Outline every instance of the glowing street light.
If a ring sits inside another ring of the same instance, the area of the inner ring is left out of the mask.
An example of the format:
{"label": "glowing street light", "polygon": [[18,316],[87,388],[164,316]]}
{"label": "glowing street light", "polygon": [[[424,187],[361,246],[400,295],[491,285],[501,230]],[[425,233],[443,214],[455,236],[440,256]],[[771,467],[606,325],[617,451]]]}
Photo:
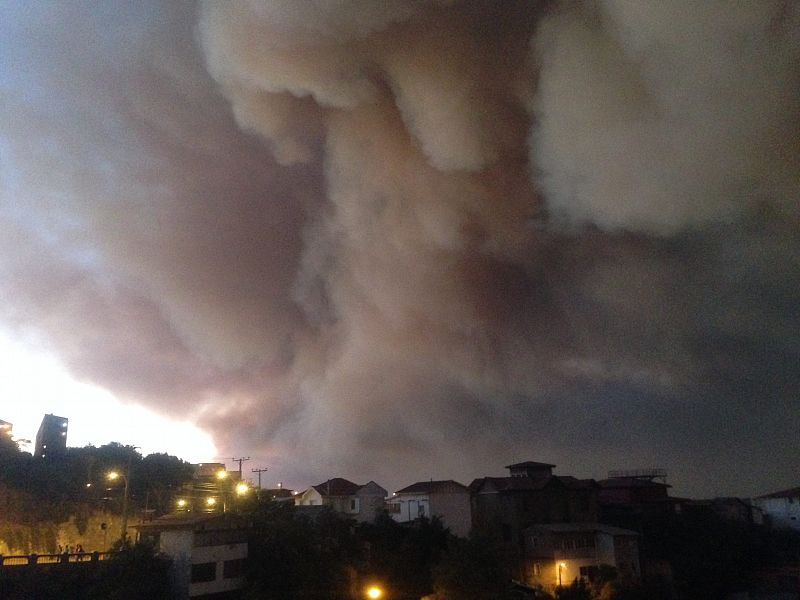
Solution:
{"label": "glowing street light", "polygon": [[220,480],[227,478],[228,474],[226,470],[223,469],[216,472],[216,478]]}
{"label": "glowing street light", "polygon": [[[106,476],[108,480],[115,481],[122,478],[125,484],[123,498],[123,509],[121,529],[121,537],[124,542],[127,538],[128,502],[129,504],[129,477],[116,471],[110,471]],[[128,471],[130,473],[130,466]]]}
{"label": "glowing street light", "polygon": [[566,563],[561,561],[558,565],[558,584],[560,588],[562,585],[562,570],[566,568]]}
{"label": "glowing street light", "polygon": [[212,507],[214,507],[215,506],[217,502],[216,498],[212,497],[210,497],[206,499],[206,502],[207,506]]}
{"label": "glowing street light", "polygon": [[250,488],[249,487],[246,482],[241,482],[236,485],[235,489],[236,493],[238,496],[242,496],[248,493]]}
{"label": "glowing street light", "polygon": [[383,591],[380,587],[376,586],[370,586],[366,591],[366,596],[371,599],[378,599],[383,597]]}
{"label": "glowing street light", "polygon": [[177,502],[177,506],[180,508],[185,508],[187,504],[187,501],[184,499],[179,499]]}

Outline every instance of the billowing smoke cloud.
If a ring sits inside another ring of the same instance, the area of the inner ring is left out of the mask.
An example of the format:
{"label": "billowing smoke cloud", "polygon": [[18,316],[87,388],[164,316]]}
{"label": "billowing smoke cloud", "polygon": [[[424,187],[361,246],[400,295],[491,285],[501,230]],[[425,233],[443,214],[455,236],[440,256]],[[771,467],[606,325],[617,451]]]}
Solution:
{"label": "billowing smoke cloud", "polygon": [[299,485],[335,475],[396,485],[427,477],[469,478],[497,472],[511,460],[531,458],[557,462],[565,472],[601,477],[607,468],[663,464],[690,493],[751,493],[793,483],[799,419],[793,405],[800,391],[798,190],[800,12],[794,3],[642,2],[398,1],[343,0],[323,2],[274,1],[122,6],[114,3],[3,7],[3,39],[14,40],[2,57],[2,249],[3,323],[44,337],[75,374],[108,387],[123,398],[198,419],[226,450],[262,457],[276,477]]}

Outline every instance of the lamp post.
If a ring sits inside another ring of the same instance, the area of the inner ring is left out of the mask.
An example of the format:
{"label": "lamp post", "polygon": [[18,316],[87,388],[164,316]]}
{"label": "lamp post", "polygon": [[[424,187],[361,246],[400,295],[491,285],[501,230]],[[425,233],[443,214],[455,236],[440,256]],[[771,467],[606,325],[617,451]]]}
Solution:
{"label": "lamp post", "polygon": [[566,564],[564,562],[560,562],[559,564],[558,562],[558,586],[561,587],[562,585],[562,571],[565,567],[566,569]]}
{"label": "lamp post", "polygon": [[139,447],[131,447],[131,452],[128,457],[126,473],[122,474],[115,471],[108,472],[107,478],[113,481],[121,477],[125,484],[123,498],[123,509],[121,529],[121,538],[124,544],[127,540],[127,527],[128,517],[129,495],[129,484],[131,468],[132,453]]}
{"label": "lamp post", "polygon": [[124,488],[121,531],[120,535],[123,542],[127,539],[128,502],[129,494],[129,477],[116,471],[112,471],[107,474],[107,478],[112,481],[122,478],[125,484]]}

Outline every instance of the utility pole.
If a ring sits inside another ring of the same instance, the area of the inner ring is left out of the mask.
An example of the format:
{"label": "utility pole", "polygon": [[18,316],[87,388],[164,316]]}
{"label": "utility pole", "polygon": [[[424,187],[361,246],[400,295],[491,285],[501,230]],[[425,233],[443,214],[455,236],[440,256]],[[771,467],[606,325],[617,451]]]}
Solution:
{"label": "utility pole", "polygon": [[256,473],[258,473],[258,486],[259,492],[261,489],[261,480],[262,472],[264,472],[268,471],[268,468],[264,467],[265,468],[257,468],[251,469],[251,472]]}
{"label": "utility pole", "polygon": [[250,459],[249,455],[248,457],[233,457],[229,460],[231,460],[238,463],[238,471],[240,482],[242,478],[242,463],[250,460]]}

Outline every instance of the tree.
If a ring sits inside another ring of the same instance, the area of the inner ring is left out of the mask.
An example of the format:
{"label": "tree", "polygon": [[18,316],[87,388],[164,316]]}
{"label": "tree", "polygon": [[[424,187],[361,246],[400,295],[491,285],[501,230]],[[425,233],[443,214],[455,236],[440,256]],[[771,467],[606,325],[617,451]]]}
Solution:
{"label": "tree", "polygon": [[382,581],[393,590],[393,595],[417,598],[433,591],[432,568],[438,561],[440,556],[447,548],[450,536],[439,518],[428,519],[422,518],[410,524],[399,524],[385,513],[380,513],[374,523],[360,525],[358,535],[366,543],[369,550],[364,570]]}
{"label": "tree", "polygon": [[433,587],[436,600],[495,600],[502,597],[509,583],[501,561],[502,554],[487,540],[471,536],[470,539],[452,538],[438,565],[433,570]]}

